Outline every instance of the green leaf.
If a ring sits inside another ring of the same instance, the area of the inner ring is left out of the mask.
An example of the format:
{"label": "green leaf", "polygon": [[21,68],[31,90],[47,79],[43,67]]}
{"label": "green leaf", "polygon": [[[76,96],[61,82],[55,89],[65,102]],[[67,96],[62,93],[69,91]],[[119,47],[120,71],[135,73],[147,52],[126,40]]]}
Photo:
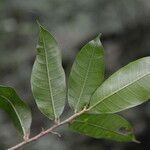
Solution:
{"label": "green leaf", "polygon": [[97,37],[97,38],[91,41],[83,47],[77,56],[74,63],[73,64],[69,78],[68,91],[68,98],[70,106],[74,109],[75,112],[77,112],[81,110],[84,106],[88,105],[92,95],[96,89],[98,87],[99,87],[102,82],[104,78],[104,50],[102,45],[99,39],[99,37]]}
{"label": "green leaf", "polygon": [[132,127],[129,122],[122,118],[121,116],[113,114],[84,114],[73,120],[73,121],[69,126],[71,129],[77,132],[91,137],[98,138],[98,139],[101,138],[108,139],[125,142],[130,141],[132,141],[137,142],[134,136]]}
{"label": "green leaf", "polygon": [[53,119],[57,120],[62,113],[62,112],[64,108],[66,97],[66,92],[65,74],[62,65],[60,51],[57,43],[53,36],[43,27],[40,24],[40,28],[39,41],[37,47],[37,54],[35,62],[33,68],[31,78],[31,86],[33,94],[33,95],[39,108],[44,115],[53,120]]}
{"label": "green leaf", "polygon": [[30,110],[28,106],[21,100],[15,91],[15,90],[10,87],[8,87],[0,86],[0,108],[4,110],[5,110],[12,120],[15,126],[18,130],[24,137],[25,139],[28,138],[28,137],[30,133],[30,127],[32,119]]}
{"label": "green leaf", "polygon": [[150,57],[146,57],[144,58],[143,58],[133,62],[122,68],[105,81],[96,91],[93,95],[91,99],[90,107],[91,111],[97,112],[100,113],[113,113],[121,111],[138,105],[144,102],[148,99],[150,98]]}

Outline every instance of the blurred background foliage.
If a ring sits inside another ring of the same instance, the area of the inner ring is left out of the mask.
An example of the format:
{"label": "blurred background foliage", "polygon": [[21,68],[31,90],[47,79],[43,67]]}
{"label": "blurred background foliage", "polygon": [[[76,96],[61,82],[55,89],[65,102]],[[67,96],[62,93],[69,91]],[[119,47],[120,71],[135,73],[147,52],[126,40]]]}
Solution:
{"label": "blurred background foliage", "polygon": [[[32,96],[30,86],[30,76],[32,67],[35,57],[35,49],[38,37],[38,27],[35,20],[38,20],[47,27],[50,32],[55,36],[59,43],[63,57],[63,65],[68,76],[69,71],[76,54],[84,44],[93,38],[99,33],[103,33],[101,39],[106,50],[106,78],[115,71],[129,62],[142,57],[150,55],[150,0],[69,0],[0,0],[0,84],[8,85],[15,87],[21,97],[31,106],[33,114],[33,121],[31,134],[34,135],[41,131],[44,128],[48,128],[52,123],[41,114],[38,110]],[[53,135],[49,135],[39,140],[24,147],[23,150],[94,150],[148,150],[150,146],[150,103],[147,102],[139,107],[120,113],[133,123],[135,129],[135,133],[142,144],[128,143],[121,143],[103,140],[98,140],[73,133],[68,131],[66,127],[59,129],[59,131],[62,135],[61,139]],[[21,141],[13,125],[5,113],[0,109],[0,150],[4,150],[9,147]],[[71,111],[67,106],[63,118]]]}

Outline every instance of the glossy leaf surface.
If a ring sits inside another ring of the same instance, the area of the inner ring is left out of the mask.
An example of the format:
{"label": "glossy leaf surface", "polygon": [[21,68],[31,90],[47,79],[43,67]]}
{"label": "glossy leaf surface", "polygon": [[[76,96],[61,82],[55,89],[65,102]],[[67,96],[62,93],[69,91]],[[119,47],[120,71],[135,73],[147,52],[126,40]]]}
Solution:
{"label": "glossy leaf surface", "polygon": [[69,127],[73,130],[77,132],[91,137],[98,138],[98,139],[101,138],[114,140],[119,141],[136,141],[134,136],[132,127],[129,122],[122,118],[121,116],[113,114],[83,114],[72,122]]}
{"label": "glossy leaf surface", "polygon": [[100,113],[113,113],[121,111],[138,105],[144,102],[150,98],[150,57],[147,57],[143,58],[133,62],[122,68],[105,81],[96,91],[93,95],[91,99],[90,107],[92,108],[91,112],[92,111]]}
{"label": "glossy leaf surface", "polygon": [[29,108],[19,97],[15,91],[15,90],[10,87],[6,87],[0,86],[0,108],[6,111],[9,116],[12,120],[15,126],[22,135],[26,138],[28,137],[30,132],[31,118],[31,113]]}
{"label": "glossy leaf surface", "polygon": [[68,91],[68,98],[70,106],[74,109],[75,112],[77,112],[81,110],[84,106],[88,105],[90,100],[93,93],[96,89],[102,82],[104,78],[104,52],[103,47],[99,39],[99,37],[97,37],[97,38],[91,41],[83,47],[77,56],[74,63],[73,64],[69,78]]}
{"label": "glossy leaf surface", "polygon": [[64,108],[66,97],[66,89],[65,76],[64,71],[62,65],[60,51],[57,43],[53,36],[43,27],[40,24],[40,28],[39,41],[37,47],[37,54],[35,62],[33,68],[31,78],[31,86],[33,94],[34,97],[39,108],[44,115],[53,120],[53,119],[57,120],[61,114]]}

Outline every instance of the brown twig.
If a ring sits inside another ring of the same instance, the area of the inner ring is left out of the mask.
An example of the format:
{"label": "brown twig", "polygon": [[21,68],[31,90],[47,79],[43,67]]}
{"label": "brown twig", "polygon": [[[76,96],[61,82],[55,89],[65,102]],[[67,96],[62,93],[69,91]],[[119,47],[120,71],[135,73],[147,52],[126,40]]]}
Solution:
{"label": "brown twig", "polygon": [[42,137],[50,133],[57,134],[57,135],[59,134],[53,131],[53,130],[65,124],[69,123],[74,119],[82,114],[88,110],[85,108],[81,111],[76,113],[65,120],[61,122],[59,122],[59,123],[54,125],[50,128],[46,130],[41,132],[37,135],[31,138],[27,139],[24,141],[18,144],[13,147],[12,147],[7,150],[16,150],[21,147],[27,144],[37,140]]}

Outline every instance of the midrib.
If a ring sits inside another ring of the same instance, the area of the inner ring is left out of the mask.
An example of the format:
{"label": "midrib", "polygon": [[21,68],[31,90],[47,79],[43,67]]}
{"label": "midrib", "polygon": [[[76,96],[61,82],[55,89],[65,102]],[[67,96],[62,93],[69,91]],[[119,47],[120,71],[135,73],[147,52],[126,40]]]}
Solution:
{"label": "midrib", "polygon": [[82,88],[82,89],[79,96],[78,101],[76,105],[75,113],[77,111],[79,103],[80,103],[80,100],[84,90],[86,81],[88,76],[89,71],[91,64],[92,59],[91,58],[93,58],[94,50],[93,51],[90,59],[89,65],[88,63],[88,68],[86,74]]}
{"label": "midrib", "polygon": [[46,49],[44,38],[45,37],[42,37],[44,49],[45,57],[46,64],[46,68],[48,83],[49,89],[51,101],[52,103],[52,107],[55,119],[57,118],[56,112],[55,111],[54,101],[53,96],[52,89],[50,81],[50,77],[48,63],[49,65],[47,55],[48,55]]}

